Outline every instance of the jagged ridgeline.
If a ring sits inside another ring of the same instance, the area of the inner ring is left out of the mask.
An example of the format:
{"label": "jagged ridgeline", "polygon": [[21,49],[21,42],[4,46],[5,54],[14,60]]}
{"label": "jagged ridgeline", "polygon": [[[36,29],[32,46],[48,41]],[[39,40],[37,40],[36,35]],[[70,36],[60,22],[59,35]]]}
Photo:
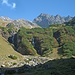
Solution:
{"label": "jagged ridgeline", "polygon": [[54,16],[52,15],[41,13],[38,17],[33,20],[33,22],[39,25],[40,26],[45,28],[46,27],[47,27],[52,24],[62,24],[62,23],[70,21],[73,17],[69,16],[65,17],[63,15],[63,17],[59,15]]}
{"label": "jagged ridgeline", "polygon": [[[18,45],[17,46],[19,51],[20,51],[24,54],[30,54],[34,55],[38,54],[41,55],[45,55],[46,54],[47,56],[47,53],[51,53],[52,49],[54,43],[53,32],[51,28],[43,28],[45,29],[41,28],[27,29],[26,30],[23,26],[22,29],[21,27],[17,35],[19,37],[17,38],[21,40],[19,42],[18,40]],[[20,46],[22,49],[21,51],[19,48]],[[22,52],[23,49],[24,52]]]}

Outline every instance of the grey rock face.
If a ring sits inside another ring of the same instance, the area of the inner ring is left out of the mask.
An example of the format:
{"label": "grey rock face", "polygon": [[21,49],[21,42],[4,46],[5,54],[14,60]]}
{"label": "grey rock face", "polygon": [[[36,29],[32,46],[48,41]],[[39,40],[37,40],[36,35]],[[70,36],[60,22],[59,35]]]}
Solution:
{"label": "grey rock face", "polygon": [[61,24],[65,22],[67,22],[73,18],[69,16],[65,17],[62,17],[59,15],[54,16],[52,15],[45,14],[41,13],[38,17],[33,20],[33,22],[41,26],[42,27],[47,27],[52,24]]}

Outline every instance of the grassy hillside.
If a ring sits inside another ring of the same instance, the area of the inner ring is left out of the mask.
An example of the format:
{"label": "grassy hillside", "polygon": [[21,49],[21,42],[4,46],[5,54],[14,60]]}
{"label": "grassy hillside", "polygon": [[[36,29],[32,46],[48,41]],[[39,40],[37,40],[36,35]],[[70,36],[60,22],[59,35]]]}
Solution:
{"label": "grassy hillside", "polygon": [[16,57],[18,58],[15,60],[19,61],[17,60],[22,60],[22,55],[15,51],[12,47],[6,40],[7,39],[4,39],[1,35],[0,38],[0,66],[3,62],[4,63],[14,60],[8,57],[11,55],[12,55]]}

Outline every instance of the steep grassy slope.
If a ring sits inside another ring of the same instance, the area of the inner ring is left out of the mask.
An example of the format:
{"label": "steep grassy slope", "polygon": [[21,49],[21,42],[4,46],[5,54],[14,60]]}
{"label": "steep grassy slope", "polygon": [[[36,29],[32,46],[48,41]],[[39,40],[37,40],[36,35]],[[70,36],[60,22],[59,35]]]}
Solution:
{"label": "steep grassy slope", "polygon": [[6,40],[1,36],[0,37],[0,66],[2,62],[3,63],[8,62],[14,60],[10,58],[7,56],[13,55],[17,57],[16,61],[17,60],[21,60],[22,58],[21,54],[17,53]]}

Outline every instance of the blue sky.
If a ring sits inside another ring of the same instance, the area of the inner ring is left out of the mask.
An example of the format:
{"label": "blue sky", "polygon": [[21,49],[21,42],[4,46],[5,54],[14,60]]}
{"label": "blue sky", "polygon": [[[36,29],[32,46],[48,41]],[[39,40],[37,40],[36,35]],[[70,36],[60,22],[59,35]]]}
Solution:
{"label": "blue sky", "polygon": [[0,0],[0,16],[7,16],[13,19],[17,19],[21,18],[22,20],[22,18],[27,20],[31,20],[31,21],[35,18],[40,14],[42,13],[46,13],[51,15],[55,15],[60,14],[58,15],[65,16],[70,15],[71,16],[75,16],[75,0]]}

